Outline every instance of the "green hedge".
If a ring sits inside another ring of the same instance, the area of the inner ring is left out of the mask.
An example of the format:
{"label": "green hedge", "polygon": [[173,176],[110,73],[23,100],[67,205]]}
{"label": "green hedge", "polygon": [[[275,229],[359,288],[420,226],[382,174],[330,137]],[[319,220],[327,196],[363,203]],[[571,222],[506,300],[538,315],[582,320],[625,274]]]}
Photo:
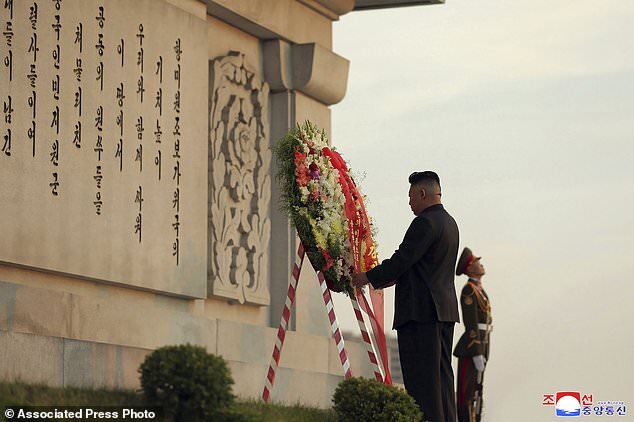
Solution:
{"label": "green hedge", "polygon": [[419,408],[412,397],[403,390],[394,386],[388,386],[374,379],[358,378],[349,378],[339,384],[333,396],[334,409],[340,422],[370,421],[375,422],[401,422],[422,421],[422,415]]}
{"label": "green hedge", "polygon": [[147,401],[151,405],[162,407],[167,417],[171,417],[176,421],[191,422],[212,420],[216,421],[241,419],[231,410],[235,400],[230,387],[235,383],[223,358],[209,354],[202,346],[186,345],[168,346],[157,349],[146,357],[139,370],[141,377],[141,386]]}

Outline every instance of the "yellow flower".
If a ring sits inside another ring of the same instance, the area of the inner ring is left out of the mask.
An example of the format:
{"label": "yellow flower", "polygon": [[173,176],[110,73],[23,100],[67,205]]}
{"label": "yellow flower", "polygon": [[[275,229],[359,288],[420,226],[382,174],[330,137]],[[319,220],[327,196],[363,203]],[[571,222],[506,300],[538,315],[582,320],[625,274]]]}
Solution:
{"label": "yellow flower", "polygon": [[332,224],[332,232],[337,235],[343,234],[343,228],[340,220],[334,220]]}
{"label": "yellow flower", "polygon": [[321,248],[326,249],[327,247],[327,242],[325,237],[323,233],[319,228],[317,222],[314,218],[310,218],[309,222],[311,226],[313,235],[315,239],[316,245]]}

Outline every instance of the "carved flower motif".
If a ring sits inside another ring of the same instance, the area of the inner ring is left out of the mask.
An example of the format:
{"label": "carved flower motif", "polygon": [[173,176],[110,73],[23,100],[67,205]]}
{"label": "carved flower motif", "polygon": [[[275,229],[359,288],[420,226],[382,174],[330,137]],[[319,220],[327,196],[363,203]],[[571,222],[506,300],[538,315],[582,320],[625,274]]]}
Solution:
{"label": "carved flower motif", "polygon": [[257,138],[257,128],[255,119],[251,119],[251,121],[248,125],[244,122],[238,122],[234,128],[229,147],[231,155],[235,158],[243,169],[250,171],[254,171],[257,158],[257,152],[255,147],[255,143]]}
{"label": "carved flower motif", "polygon": [[268,174],[271,160],[267,139],[268,127],[266,119],[268,99],[268,86],[259,80],[255,74],[246,68],[244,55],[232,51],[228,56],[214,60],[213,71],[213,102],[210,114],[210,157],[212,182],[211,189],[211,239],[214,257],[212,269],[214,295],[245,303],[263,305],[269,303],[268,288],[268,269],[270,229],[269,211],[270,191],[270,178]]}
{"label": "carved flower motif", "polygon": [[228,149],[231,161],[230,170],[230,185],[233,190],[234,198],[239,201],[244,200],[250,200],[252,196],[256,191],[255,186],[254,173],[258,155],[258,152],[255,147],[255,142],[257,138],[257,126],[254,118],[249,125],[243,122],[238,122],[230,134],[230,138],[228,144]]}

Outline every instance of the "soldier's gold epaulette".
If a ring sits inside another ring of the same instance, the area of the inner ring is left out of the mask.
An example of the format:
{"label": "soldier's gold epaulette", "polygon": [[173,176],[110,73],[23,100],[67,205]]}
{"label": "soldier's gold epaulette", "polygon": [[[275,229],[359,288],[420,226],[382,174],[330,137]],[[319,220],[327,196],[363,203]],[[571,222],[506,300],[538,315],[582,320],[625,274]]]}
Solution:
{"label": "soldier's gold epaulette", "polygon": [[474,288],[470,285],[468,286],[472,288],[470,292],[466,292],[466,288],[462,290],[461,297],[461,298],[464,302],[467,305],[471,305],[473,302],[473,297],[476,293]]}
{"label": "soldier's gold epaulette", "polygon": [[466,305],[470,305],[474,302],[472,297],[476,297],[475,298],[478,303],[478,307],[485,312],[490,313],[490,304],[488,299],[475,287],[471,285],[471,281],[467,283],[471,289],[471,294],[464,294],[464,288],[462,296]]}

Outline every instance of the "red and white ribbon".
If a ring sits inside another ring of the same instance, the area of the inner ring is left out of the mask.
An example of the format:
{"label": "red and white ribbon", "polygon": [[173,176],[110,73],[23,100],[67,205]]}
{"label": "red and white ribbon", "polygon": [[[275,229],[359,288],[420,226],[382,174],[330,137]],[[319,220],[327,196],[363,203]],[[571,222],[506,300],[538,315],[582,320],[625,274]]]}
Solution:
{"label": "red and white ribbon", "polygon": [[[375,378],[382,383],[384,382],[383,373],[379,367],[376,355],[369,333],[356,297],[350,297],[350,298],[354,311],[362,336],[372,368]],[[355,289],[355,295],[364,294],[359,289]]]}
{"label": "red and white ribbon", "polygon": [[319,270],[317,274],[321,289],[321,290],[329,320],[332,334],[335,341],[339,356],[344,372],[344,377],[348,378],[352,377],[352,373],[346,351],[343,337],[339,328],[330,291],[327,286],[324,274]]}
{"label": "red and white ribbon", "polygon": [[282,349],[289,323],[291,309],[296,297],[296,290],[305,254],[303,243],[299,242],[296,258],[293,269],[292,276],[289,282],[286,301],[285,302],[273,352],[267,375],[265,382],[265,386],[262,395],[262,399],[267,403],[275,380],[276,372],[278,367]]}

